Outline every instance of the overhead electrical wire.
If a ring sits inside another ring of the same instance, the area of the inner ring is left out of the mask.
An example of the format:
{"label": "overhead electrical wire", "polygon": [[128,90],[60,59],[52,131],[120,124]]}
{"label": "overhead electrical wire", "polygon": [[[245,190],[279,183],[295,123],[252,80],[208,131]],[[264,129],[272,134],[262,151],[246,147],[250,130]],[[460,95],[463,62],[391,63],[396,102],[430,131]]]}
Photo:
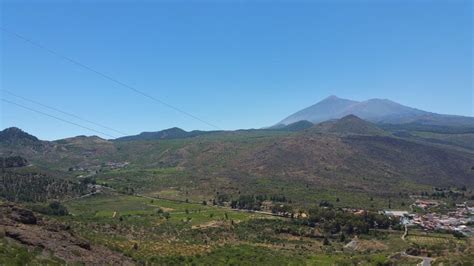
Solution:
{"label": "overhead electrical wire", "polygon": [[104,125],[81,117],[77,115],[70,113],[54,107],[47,105],[31,99],[16,94],[8,90],[2,89],[1,88],[2,91],[15,97],[32,103],[43,107],[60,113],[74,118],[94,125],[114,132],[124,136],[131,135]]}
{"label": "overhead electrical wire", "polygon": [[155,97],[134,87],[116,79],[76,60],[64,55],[59,53],[54,50],[32,40],[24,36],[5,28],[0,25],[0,29],[5,32],[34,46],[44,50],[54,55],[75,65],[87,70],[100,76],[119,85],[156,102],[167,107],[187,116],[192,118],[213,128],[220,129],[219,127],[196,116],[177,107]]}
{"label": "overhead electrical wire", "polygon": [[50,117],[63,122],[66,123],[85,129],[99,134],[110,137],[110,138],[114,139],[117,137],[101,131],[85,126],[82,125],[75,122],[70,121],[53,115],[37,110],[9,100],[2,98],[0,99],[5,102],[30,111],[46,116]]}

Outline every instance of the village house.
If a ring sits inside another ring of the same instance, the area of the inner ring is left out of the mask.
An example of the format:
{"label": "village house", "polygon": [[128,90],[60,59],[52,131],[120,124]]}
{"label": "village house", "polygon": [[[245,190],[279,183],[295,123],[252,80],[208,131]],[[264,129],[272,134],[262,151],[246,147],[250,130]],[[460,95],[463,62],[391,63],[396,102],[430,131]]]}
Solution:
{"label": "village house", "polygon": [[413,205],[413,206],[418,207],[424,209],[426,209],[439,206],[439,202],[434,200],[421,200],[419,199],[418,201],[417,199]]}

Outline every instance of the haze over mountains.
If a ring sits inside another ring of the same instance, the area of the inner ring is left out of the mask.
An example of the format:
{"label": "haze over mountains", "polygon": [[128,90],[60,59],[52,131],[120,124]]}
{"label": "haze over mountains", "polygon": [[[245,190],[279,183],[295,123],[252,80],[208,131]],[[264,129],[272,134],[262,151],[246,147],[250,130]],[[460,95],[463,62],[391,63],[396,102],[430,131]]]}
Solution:
{"label": "haze over mountains", "polygon": [[318,123],[334,119],[338,119],[348,115],[355,115],[360,118],[375,123],[398,124],[415,123],[420,124],[446,126],[474,126],[474,118],[461,116],[437,114],[405,106],[386,99],[372,99],[360,102],[346,99],[339,98],[336,96],[331,96],[311,106],[297,112],[284,119],[278,124],[287,125],[300,121],[305,120],[309,121],[313,123]]}

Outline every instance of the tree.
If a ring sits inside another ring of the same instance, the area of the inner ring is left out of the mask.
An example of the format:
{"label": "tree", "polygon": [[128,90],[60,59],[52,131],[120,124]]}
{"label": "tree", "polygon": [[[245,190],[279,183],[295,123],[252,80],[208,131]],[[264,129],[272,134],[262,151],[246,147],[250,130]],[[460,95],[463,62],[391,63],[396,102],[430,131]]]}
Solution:
{"label": "tree", "polygon": [[323,241],[323,245],[330,245],[330,243],[327,237],[325,237]]}
{"label": "tree", "polygon": [[346,238],[345,234],[343,233],[341,233],[340,236],[339,241],[341,242],[345,242]]}
{"label": "tree", "polygon": [[453,234],[453,236],[459,239],[462,238],[466,237],[465,236],[464,234],[458,231],[454,231]]}
{"label": "tree", "polygon": [[253,210],[260,210],[261,206],[261,201],[257,200],[253,195],[241,195],[238,200],[234,202],[233,200],[231,203],[231,207],[235,208]]}
{"label": "tree", "polygon": [[279,213],[286,215],[292,212],[292,210],[291,206],[287,205],[276,205],[272,207],[272,213],[278,214]]}
{"label": "tree", "polygon": [[45,207],[41,207],[33,208],[37,211],[44,214],[51,215],[61,216],[65,216],[69,214],[67,208],[64,206],[58,201],[54,201],[50,203]]}
{"label": "tree", "polygon": [[331,203],[326,200],[322,200],[321,202],[320,200],[319,206],[322,207],[333,207],[333,205]]}

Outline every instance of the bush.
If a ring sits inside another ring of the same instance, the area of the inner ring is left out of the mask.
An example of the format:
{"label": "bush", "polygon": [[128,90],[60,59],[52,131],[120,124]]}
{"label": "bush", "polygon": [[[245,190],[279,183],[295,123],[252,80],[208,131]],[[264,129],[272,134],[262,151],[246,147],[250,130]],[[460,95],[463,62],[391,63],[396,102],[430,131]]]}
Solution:
{"label": "bush", "polygon": [[45,206],[43,205],[37,205],[32,208],[35,211],[44,214],[49,215],[60,216],[64,216],[69,215],[69,213],[66,207],[59,202],[58,201],[54,201]]}
{"label": "bush", "polygon": [[464,234],[458,231],[454,231],[453,234],[453,236],[459,239],[462,238],[466,237],[465,236]]}

